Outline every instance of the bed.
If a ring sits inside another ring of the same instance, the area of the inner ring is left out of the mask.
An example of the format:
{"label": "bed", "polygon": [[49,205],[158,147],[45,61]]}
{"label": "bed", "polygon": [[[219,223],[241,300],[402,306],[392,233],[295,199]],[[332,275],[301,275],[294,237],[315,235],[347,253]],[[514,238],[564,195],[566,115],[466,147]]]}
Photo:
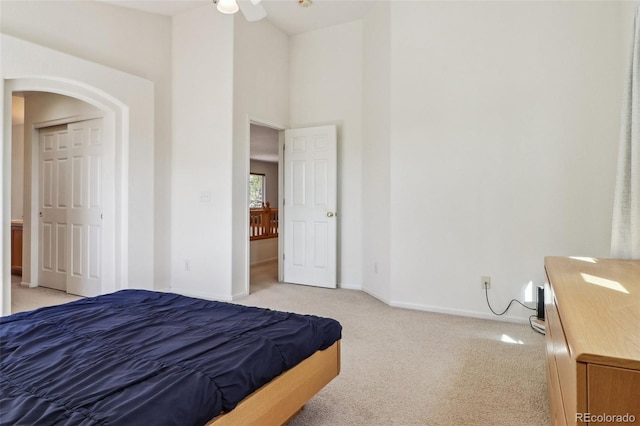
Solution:
{"label": "bed", "polygon": [[0,418],[3,424],[68,424],[81,425],[104,424],[215,425],[283,424],[298,412],[308,400],[339,373],[341,325],[332,319],[191,298],[174,294],[137,290],[123,290],[118,292],[0,318]]}

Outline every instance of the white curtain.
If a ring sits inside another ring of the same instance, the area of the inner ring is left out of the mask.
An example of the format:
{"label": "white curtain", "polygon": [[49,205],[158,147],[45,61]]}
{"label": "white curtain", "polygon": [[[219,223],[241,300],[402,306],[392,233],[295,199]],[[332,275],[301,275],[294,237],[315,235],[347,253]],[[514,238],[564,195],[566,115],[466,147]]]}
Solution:
{"label": "white curtain", "polygon": [[612,258],[635,259],[640,259],[640,7],[636,7],[632,46],[632,53],[625,85],[624,98],[617,170],[612,230],[611,253]]}

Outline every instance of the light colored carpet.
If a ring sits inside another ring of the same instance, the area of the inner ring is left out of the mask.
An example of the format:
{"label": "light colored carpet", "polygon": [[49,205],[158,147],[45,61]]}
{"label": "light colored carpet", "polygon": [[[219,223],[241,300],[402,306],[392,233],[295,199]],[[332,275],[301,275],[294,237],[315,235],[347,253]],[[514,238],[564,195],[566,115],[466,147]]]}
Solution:
{"label": "light colored carpet", "polygon": [[57,305],[76,300],[80,298],[79,296],[71,295],[61,291],[42,287],[32,288],[20,286],[21,277],[13,275],[11,277],[11,307],[12,313],[16,313],[36,309],[41,307]]}
{"label": "light colored carpet", "polygon": [[252,270],[252,294],[238,303],[331,317],[341,322],[343,329],[341,374],[308,403],[300,414],[290,422],[290,426],[333,425],[441,425],[541,426],[550,424],[546,382],[544,337],[524,325],[392,308],[359,291],[333,290],[277,283],[276,265],[265,264]]}
{"label": "light colored carpet", "polygon": [[[545,426],[550,424],[544,364],[544,337],[531,330],[528,325],[515,324],[392,308],[361,292],[349,290],[333,290],[277,283],[276,264],[272,263],[252,268],[252,294],[237,303],[288,311],[331,317],[341,322],[343,329],[341,374],[309,402],[301,413],[290,422],[289,426],[335,425],[430,425]],[[23,289],[34,295],[35,289]],[[13,300],[22,298],[14,292]]]}

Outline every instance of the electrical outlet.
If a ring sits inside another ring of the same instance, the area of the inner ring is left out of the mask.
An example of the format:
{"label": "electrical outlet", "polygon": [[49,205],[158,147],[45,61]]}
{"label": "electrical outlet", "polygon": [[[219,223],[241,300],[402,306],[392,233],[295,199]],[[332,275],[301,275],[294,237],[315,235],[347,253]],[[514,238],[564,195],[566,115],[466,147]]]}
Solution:
{"label": "electrical outlet", "polygon": [[491,285],[491,280],[490,276],[482,276],[481,279],[481,288],[484,289],[490,289]]}
{"label": "electrical outlet", "polygon": [[203,203],[210,203],[211,201],[211,191],[201,191],[200,194],[200,202]]}

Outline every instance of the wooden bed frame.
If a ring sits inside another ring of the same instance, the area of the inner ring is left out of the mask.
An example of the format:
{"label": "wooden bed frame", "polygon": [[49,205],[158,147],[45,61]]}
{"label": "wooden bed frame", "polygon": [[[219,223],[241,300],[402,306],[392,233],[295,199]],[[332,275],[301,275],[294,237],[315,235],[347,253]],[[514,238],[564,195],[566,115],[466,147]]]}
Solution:
{"label": "wooden bed frame", "polygon": [[325,350],[317,352],[296,366],[277,377],[241,401],[236,408],[213,419],[205,426],[268,425],[282,425],[286,423],[301,411],[305,403],[340,373],[340,340]]}

